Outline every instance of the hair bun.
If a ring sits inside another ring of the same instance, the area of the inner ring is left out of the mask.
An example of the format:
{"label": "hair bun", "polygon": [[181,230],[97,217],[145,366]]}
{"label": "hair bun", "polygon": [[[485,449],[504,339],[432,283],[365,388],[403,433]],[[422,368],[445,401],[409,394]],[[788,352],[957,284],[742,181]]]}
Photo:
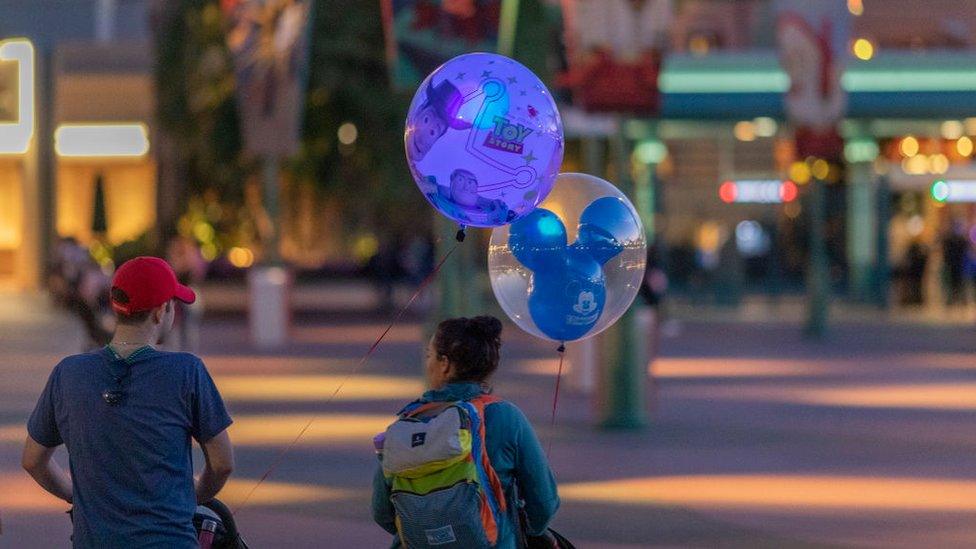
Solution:
{"label": "hair bun", "polygon": [[479,316],[469,319],[468,324],[468,329],[477,334],[479,337],[492,340],[500,338],[503,327],[501,321],[495,317],[486,315]]}

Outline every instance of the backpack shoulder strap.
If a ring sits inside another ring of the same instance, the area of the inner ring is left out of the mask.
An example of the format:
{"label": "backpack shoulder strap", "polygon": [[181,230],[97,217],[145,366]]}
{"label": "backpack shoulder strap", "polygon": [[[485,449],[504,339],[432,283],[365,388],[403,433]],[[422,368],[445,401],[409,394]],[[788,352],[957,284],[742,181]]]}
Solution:
{"label": "backpack shoulder strap", "polygon": [[402,418],[418,417],[433,412],[437,412],[431,415],[436,415],[451,407],[458,403],[451,401],[441,401],[425,402],[417,401],[405,407],[398,415]]}
{"label": "backpack shoulder strap", "polygon": [[485,407],[490,404],[503,401],[494,395],[484,394],[467,401],[476,409],[479,418],[478,425],[478,438],[480,439],[481,455],[481,463],[486,475],[491,488],[492,493],[497,504],[497,508],[504,513],[507,509],[507,504],[500,480],[490,461],[487,450],[485,435],[486,431],[485,426]]}

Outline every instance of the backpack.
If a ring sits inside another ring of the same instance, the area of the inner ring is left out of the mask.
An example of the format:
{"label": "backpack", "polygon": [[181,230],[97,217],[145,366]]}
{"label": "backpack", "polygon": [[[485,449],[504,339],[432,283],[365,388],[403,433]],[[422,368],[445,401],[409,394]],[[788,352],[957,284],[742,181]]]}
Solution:
{"label": "backpack", "polygon": [[384,474],[391,487],[391,499],[396,515],[396,525],[402,545],[410,549],[427,547],[469,549],[493,547],[497,543],[499,518],[505,513],[507,506],[501,484],[485,450],[484,407],[499,400],[486,394],[467,401],[413,403],[404,408],[384,434],[381,461]]}

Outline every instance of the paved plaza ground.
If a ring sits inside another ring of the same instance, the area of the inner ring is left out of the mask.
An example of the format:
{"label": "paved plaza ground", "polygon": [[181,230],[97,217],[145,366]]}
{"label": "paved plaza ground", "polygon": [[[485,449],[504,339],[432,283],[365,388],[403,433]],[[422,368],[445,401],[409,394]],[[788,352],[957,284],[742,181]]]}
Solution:
{"label": "paved plaza ground", "polygon": [[[554,526],[584,548],[675,547],[973,547],[976,543],[976,330],[965,324],[892,322],[867,316],[839,321],[823,343],[804,342],[796,322],[758,315],[746,322],[728,319],[688,320],[670,326],[662,343],[663,355],[653,366],[656,380],[650,426],[642,432],[606,432],[593,427],[591,397],[568,389],[561,398],[556,429],[549,429],[549,416],[556,364],[553,348],[508,328],[496,392],[522,406],[545,442],[553,438],[552,459],[564,502]],[[238,470],[223,496],[233,507],[309,418],[317,418],[308,433],[237,517],[252,547],[385,547],[390,539],[369,519],[369,485],[375,462],[370,441],[402,403],[420,392],[421,325],[415,318],[396,327],[366,367],[352,375],[335,402],[324,403],[385,326],[380,316],[350,312],[300,317],[288,349],[275,354],[257,353],[248,345],[244,317],[220,314],[204,327],[202,353],[236,420],[231,432],[237,451]],[[66,547],[70,528],[63,505],[37,488],[18,466],[26,417],[58,357],[81,349],[81,333],[74,320],[48,308],[43,297],[0,293],[0,548]]]}

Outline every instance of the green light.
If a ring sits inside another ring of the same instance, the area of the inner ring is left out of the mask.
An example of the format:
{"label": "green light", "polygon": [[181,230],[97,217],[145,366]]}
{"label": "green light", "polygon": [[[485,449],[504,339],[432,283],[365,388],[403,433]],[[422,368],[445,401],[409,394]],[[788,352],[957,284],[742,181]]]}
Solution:
{"label": "green light", "polygon": [[[716,93],[785,93],[790,87],[790,78],[782,69],[775,52],[763,50],[740,54],[736,53],[714,54],[700,58],[678,54],[669,57],[665,62],[659,81],[659,89],[666,94],[691,93],[703,94]],[[968,55],[920,56],[916,54],[886,53],[869,61],[849,65],[841,77],[841,85],[847,92],[901,92],[908,91],[927,92],[976,91],[976,60]]]}
{"label": "green light", "polygon": [[943,180],[937,180],[933,182],[931,189],[931,194],[934,199],[939,202],[945,202],[949,198],[950,190],[949,185]]}
{"label": "green light", "polygon": [[844,89],[850,92],[887,92],[910,91],[926,92],[931,91],[971,91],[976,90],[976,72],[969,70],[867,70],[850,68],[842,75],[841,84]]}
{"label": "green light", "polygon": [[876,142],[872,140],[851,140],[845,143],[844,152],[845,159],[850,163],[871,162],[875,160],[879,153],[879,148]]}
{"label": "green light", "polygon": [[[847,92],[892,92],[915,91],[919,92],[956,91],[976,91],[976,71],[936,70],[862,70],[851,68],[842,75],[841,85]],[[705,70],[692,72],[663,72],[659,78],[659,89],[665,93],[785,93],[789,88],[790,80],[786,73],[778,70],[729,72],[711,72]]]}
{"label": "green light", "polygon": [[665,93],[785,93],[789,88],[790,80],[784,71],[777,70],[755,70],[729,71],[725,72],[704,70],[688,71],[664,71],[659,78],[659,89]]}
{"label": "green light", "polygon": [[640,142],[635,148],[634,153],[635,158],[640,162],[646,164],[657,164],[663,161],[667,155],[667,148],[661,141],[653,140]]}

